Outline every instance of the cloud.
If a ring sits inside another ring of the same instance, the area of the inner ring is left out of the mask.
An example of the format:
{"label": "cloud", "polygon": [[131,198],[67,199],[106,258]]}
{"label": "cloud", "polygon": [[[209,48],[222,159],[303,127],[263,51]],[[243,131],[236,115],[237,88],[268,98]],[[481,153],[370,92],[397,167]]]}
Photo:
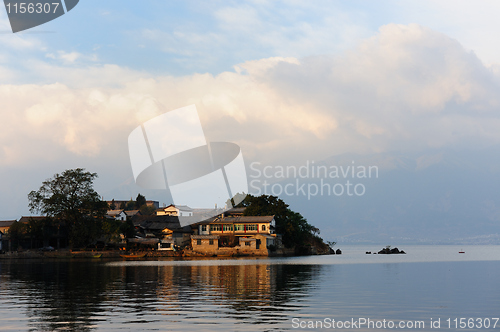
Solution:
{"label": "cloud", "polygon": [[55,53],[47,53],[45,57],[50,58],[56,60],[61,60],[66,64],[71,64],[75,63],[78,59],[82,59],[83,58],[95,61],[96,60],[96,56],[83,56],[81,53],[77,52],[72,52],[58,51]]}
{"label": "cloud", "polygon": [[[178,77],[151,75],[112,65],[78,68],[58,67],[40,62],[33,67],[44,75],[62,83],[41,85],[0,85],[0,95],[4,116],[1,126],[3,156],[0,160],[1,165],[12,165],[39,158],[66,158],[73,155],[105,159],[116,145],[126,152],[126,138],[132,129],[156,115],[191,104],[197,105],[207,138],[212,141],[232,141],[241,145],[247,157],[277,163],[287,161],[300,163],[305,159],[319,159],[345,152],[363,153],[426,149],[431,147],[500,144],[498,108],[498,73],[487,67],[471,52],[464,49],[459,42],[422,26],[391,24],[381,27],[379,33],[342,55],[305,57],[300,59],[276,57],[250,61],[236,65],[234,71],[218,74],[196,74]],[[122,164],[128,162],[128,155],[121,155]]]}

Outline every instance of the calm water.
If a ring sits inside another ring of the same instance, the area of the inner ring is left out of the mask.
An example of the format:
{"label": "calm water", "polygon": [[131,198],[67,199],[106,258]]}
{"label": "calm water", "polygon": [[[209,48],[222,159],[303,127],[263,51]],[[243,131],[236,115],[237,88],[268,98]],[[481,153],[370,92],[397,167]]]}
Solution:
{"label": "calm water", "polygon": [[[165,259],[152,261],[62,260],[0,261],[0,331],[223,331],[264,331],[309,330],[294,327],[314,321],[370,319],[374,322],[383,320],[401,323],[424,321],[426,325],[419,331],[430,331],[430,319],[441,319],[441,330],[455,330],[454,318],[489,318],[500,317],[500,246],[402,246],[408,255],[365,255],[365,251],[377,251],[381,246],[343,247],[343,255],[292,258],[205,260],[174,261]],[[483,331],[475,320],[469,331]],[[359,330],[376,330],[372,327],[360,326]],[[500,321],[494,329],[500,330]],[[461,250],[465,250],[466,254],[457,254]],[[448,317],[452,328],[448,329]]]}

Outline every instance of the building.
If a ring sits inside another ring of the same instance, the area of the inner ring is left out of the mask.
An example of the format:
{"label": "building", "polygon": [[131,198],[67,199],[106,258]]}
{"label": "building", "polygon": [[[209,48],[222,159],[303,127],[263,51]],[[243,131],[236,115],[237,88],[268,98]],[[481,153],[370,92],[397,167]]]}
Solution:
{"label": "building", "polygon": [[4,235],[7,234],[8,231],[11,225],[17,221],[15,220],[9,220],[5,221],[0,221],[0,232],[4,234]]}
{"label": "building", "polygon": [[[160,250],[173,250],[175,246],[182,247],[189,245],[191,233],[192,231],[190,226],[183,227],[181,226],[178,218],[174,216],[165,215],[159,216],[148,216],[136,215],[132,220],[136,229],[138,239],[156,239],[157,241],[155,247]],[[145,240],[128,240],[132,243],[144,242]]]}
{"label": "building", "polygon": [[159,209],[157,209],[156,214],[156,215],[160,216],[165,215],[170,216],[189,217],[193,216],[193,209],[185,205],[178,205],[170,204],[169,206]]}
{"label": "building", "polygon": [[108,217],[117,220],[121,221],[125,221],[127,219],[127,215],[124,210],[118,209],[120,210],[108,210],[106,214],[107,216]]}
{"label": "building", "polygon": [[275,221],[273,216],[241,216],[242,212],[238,211],[236,216],[226,216],[227,214],[231,215],[231,212],[222,214],[218,216],[192,225],[194,235],[191,236],[191,243],[193,250],[202,253],[220,255],[244,254],[267,255],[269,246],[276,246],[276,234],[274,234]]}

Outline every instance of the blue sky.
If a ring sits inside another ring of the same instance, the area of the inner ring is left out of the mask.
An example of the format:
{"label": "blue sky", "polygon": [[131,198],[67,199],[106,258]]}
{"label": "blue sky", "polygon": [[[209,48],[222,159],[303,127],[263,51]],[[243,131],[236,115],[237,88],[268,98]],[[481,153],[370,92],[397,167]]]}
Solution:
{"label": "blue sky", "polygon": [[105,198],[129,198],[141,190],[133,184],[127,148],[127,136],[138,125],[162,113],[192,104],[196,105],[208,140],[235,142],[241,146],[247,163],[256,162],[272,165],[303,165],[308,160],[322,160],[339,154],[413,153],[445,148],[457,149],[484,148],[500,144],[499,126],[500,48],[497,41],[499,3],[495,1],[296,1],[194,1],[82,0],[73,10],[58,19],[24,32],[11,34],[5,11],[0,10],[0,171],[0,177],[5,189],[0,189],[0,219],[16,218],[28,213],[26,195],[45,179],[69,167],[84,167],[101,175],[96,185]]}
{"label": "blue sky", "polygon": [[[213,1],[209,2],[187,1],[86,0],[79,3],[76,11],[15,37],[8,35],[2,39],[24,39],[37,44],[29,50],[13,50],[8,53],[21,57],[31,56],[42,61],[48,61],[47,54],[59,52],[70,53],[78,52],[82,56],[73,66],[112,64],[150,73],[179,76],[195,72],[216,74],[230,70],[236,64],[272,56],[299,57],[322,54],[335,54],[351,48],[361,40],[375,35],[380,26],[390,23],[406,24],[415,23],[426,26],[460,40],[466,48],[473,49],[487,62],[492,62],[498,54],[498,49],[487,37],[492,37],[498,26],[493,13],[496,5],[486,1],[474,4],[459,2],[442,2],[354,1],[345,2],[330,1],[301,2],[269,1]],[[18,63],[16,67],[24,71],[29,71],[29,65]],[[24,80],[29,81],[31,77],[25,76]],[[42,82],[45,77],[36,77]],[[52,33],[38,34],[43,31]]]}

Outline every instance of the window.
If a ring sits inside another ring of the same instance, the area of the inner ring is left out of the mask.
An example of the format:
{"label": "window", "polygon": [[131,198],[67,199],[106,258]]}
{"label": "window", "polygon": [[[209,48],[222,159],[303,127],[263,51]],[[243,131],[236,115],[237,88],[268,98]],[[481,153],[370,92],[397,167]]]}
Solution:
{"label": "window", "polygon": [[209,240],[209,245],[213,245],[214,244],[214,240],[212,239]]}
{"label": "window", "polygon": [[261,231],[266,231],[266,225],[262,225],[261,229],[263,230]]}
{"label": "window", "polygon": [[235,224],[234,226],[234,230],[237,231],[244,231],[244,225],[242,224]]}
{"label": "window", "polygon": [[211,225],[210,227],[211,231],[221,231],[221,225]]}
{"label": "window", "polygon": [[201,228],[201,229],[204,233],[207,229],[207,226],[206,225],[202,225]]}
{"label": "window", "polygon": [[233,226],[229,224],[224,224],[223,227],[223,231],[233,231]]}
{"label": "window", "polygon": [[202,243],[201,239],[197,239],[197,245],[201,245]]}
{"label": "window", "polygon": [[245,241],[245,246],[250,246],[251,245],[250,241]]}
{"label": "window", "polygon": [[257,228],[258,225],[254,224],[247,224],[246,227],[246,231],[255,231],[259,230]]}

